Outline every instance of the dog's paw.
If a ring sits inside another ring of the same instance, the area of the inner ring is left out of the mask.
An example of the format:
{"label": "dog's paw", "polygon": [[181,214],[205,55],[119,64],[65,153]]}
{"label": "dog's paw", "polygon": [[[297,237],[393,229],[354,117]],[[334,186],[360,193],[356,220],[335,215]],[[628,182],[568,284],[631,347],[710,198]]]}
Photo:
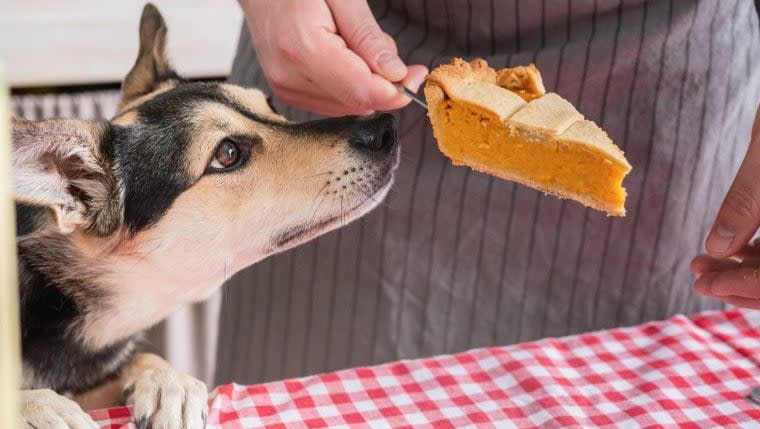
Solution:
{"label": "dog's paw", "polygon": [[141,373],[133,382],[126,386],[124,393],[125,402],[133,407],[133,415],[138,428],[167,429],[200,429],[205,427],[207,418],[207,406],[208,392],[205,384],[191,377],[168,369],[149,369]]}
{"label": "dog's paw", "polygon": [[23,427],[27,429],[98,429],[99,427],[88,414],[83,411],[77,403],[48,389],[28,390],[21,391],[22,419]]}

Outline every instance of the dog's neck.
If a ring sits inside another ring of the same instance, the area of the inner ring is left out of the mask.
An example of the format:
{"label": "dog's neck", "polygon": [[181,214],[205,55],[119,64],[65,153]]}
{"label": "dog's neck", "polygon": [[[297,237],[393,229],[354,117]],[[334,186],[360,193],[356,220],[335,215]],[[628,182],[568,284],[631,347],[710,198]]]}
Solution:
{"label": "dog's neck", "polygon": [[159,322],[184,304],[205,299],[232,275],[233,266],[217,262],[189,271],[177,260],[172,258],[172,247],[146,237],[136,244],[136,239],[114,247],[111,241],[80,233],[63,235],[39,222],[42,226],[16,240],[19,256],[19,282],[22,301],[26,295],[25,286],[29,284],[57,293],[56,301],[66,300],[67,305],[58,307],[56,302],[48,311],[60,310],[69,313],[57,316],[66,319],[68,335],[88,349],[95,350],[117,343],[138,333]]}
{"label": "dog's neck", "polygon": [[[18,274],[22,350],[24,363],[23,384],[25,388],[49,387],[55,389],[80,391],[96,385],[115,373],[123,362],[134,352],[137,339],[132,335],[122,335],[117,338],[111,338],[107,347],[95,349],[85,344],[79,335],[88,315],[103,307],[105,292],[97,283],[102,270],[100,265],[81,259],[78,250],[66,236],[48,230],[25,235],[17,240],[17,250],[19,255]],[[65,355],[66,363],[62,368],[61,359]]]}
{"label": "dog's neck", "polygon": [[181,261],[172,257],[171,248],[159,242],[151,243],[148,247],[142,246],[136,251],[118,251],[106,257],[107,271],[103,282],[109,293],[109,310],[105,312],[94,312],[89,315],[83,334],[92,346],[97,347],[107,344],[115,332],[122,333],[132,333],[141,331],[159,322],[174,312],[182,305],[207,299],[232,274],[228,265],[209,261],[209,265],[199,265],[193,269],[183,266]]}

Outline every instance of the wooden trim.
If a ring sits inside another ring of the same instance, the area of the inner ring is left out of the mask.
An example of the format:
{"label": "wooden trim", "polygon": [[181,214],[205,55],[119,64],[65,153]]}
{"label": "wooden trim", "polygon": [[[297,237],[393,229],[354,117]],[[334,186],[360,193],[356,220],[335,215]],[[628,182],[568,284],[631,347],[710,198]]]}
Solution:
{"label": "wooden trim", "polygon": [[4,83],[2,65],[0,63],[0,428],[12,428],[19,427],[19,392],[21,375],[20,336],[19,320],[15,228],[15,212],[11,188],[11,145],[8,89]]}
{"label": "wooden trim", "polygon": [[[133,64],[138,48],[138,23],[144,1],[50,0],[12,0],[4,3],[0,19],[0,54],[7,65],[7,82],[12,87],[47,86],[120,82]],[[234,0],[218,1],[190,0],[152,0],[162,12],[168,25],[168,50],[170,58],[180,74],[190,78],[218,77],[228,75],[231,66],[242,22],[242,13]]]}

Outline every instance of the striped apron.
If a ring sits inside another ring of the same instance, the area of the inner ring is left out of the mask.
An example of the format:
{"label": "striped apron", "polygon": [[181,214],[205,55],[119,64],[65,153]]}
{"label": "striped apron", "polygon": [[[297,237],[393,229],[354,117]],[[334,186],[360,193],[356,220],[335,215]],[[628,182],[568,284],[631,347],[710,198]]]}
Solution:
{"label": "striped apron", "polygon": [[[572,202],[553,198],[523,186],[454,166],[438,150],[424,111],[413,103],[400,112],[402,158],[395,185],[386,203],[362,219],[293,250],[269,258],[231,279],[222,299],[216,381],[252,383],[381,362],[578,333],[722,307],[721,301],[695,296],[689,260],[701,250],[707,232],[745,152],[760,92],[760,43],[755,5],[749,0],[658,1],[568,0],[373,0],[370,4],[383,29],[393,36],[405,61],[433,66],[457,57],[485,57],[494,68],[536,63],[547,87],[573,103],[586,117],[598,123],[624,149],[633,169],[625,182],[628,193],[626,218],[611,218]],[[244,29],[231,78],[234,83],[269,90]],[[290,119],[307,120],[310,116],[276,102],[277,108]]]}

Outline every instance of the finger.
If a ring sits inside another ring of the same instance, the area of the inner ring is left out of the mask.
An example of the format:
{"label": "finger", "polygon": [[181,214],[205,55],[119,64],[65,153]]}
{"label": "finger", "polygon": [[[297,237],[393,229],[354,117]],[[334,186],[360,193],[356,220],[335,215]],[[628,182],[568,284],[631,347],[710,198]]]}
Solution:
{"label": "finger", "polygon": [[[392,98],[382,99],[375,103],[372,109],[362,109],[357,107],[343,104],[338,99],[330,98],[322,92],[298,89],[294,86],[274,89],[273,91],[278,98],[290,105],[306,110],[326,116],[363,115],[371,115],[375,110],[382,111],[389,111],[399,109],[407,105],[412,100],[397,91]],[[376,84],[385,85],[384,79],[376,75],[373,75],[369,78],[373,80],[381,80]],[[317,88],[315,83],[309,82],[301,87],[308,88]]]}
{"label": "finger", "polygon": [[373,113],[371,110],[357,111],[353,111],[337,101],[323,96],[305,92],[292,91],[279,91],[275,92],[276,97],[287,104],[298,108],[304,110],[316,113],[320,115],[334,117],[353,114],[366,115]]}
{"label": "finger", "polygon": [[[409,66],[409,73],[405,79],[401,81],[401,85],[413,92],[418,92],[420,87],[425,80],[428,72],[427,67],[418,65]],[[394,110],[402,108],[412,102],[412,99],[400,93],[398,97],[391,99],[384,103],[377,106],[377,110]]]}
{"label": "finger", "polygon": [[760,259],[743,259],[745,260],[741,260],[739,266],[742,268],[746,268],[757,269],[760,265]]}
{"label": "finger", "polygon": [[359,111],[347,107],[334,98],[331,98],[317,83],[312,81],[306,76],[297,76],[277,87],[272,87],[273,94],[279,99],[287,104],[298,108],[325,116],[340,116],[353,114],[366,115],[373,113],[372,110]]}
{"label": "finger", "polygon": [[313,62],[305,66],[309,68],[304,74],[308,76],[322,88],[328,94],[353,112],[358,112],[379,110],[395,103],[403,102],[404,98],[390,82],[372,72],[362,59],[346,47],[344,41],[337,35],[325,31],[314,36],[320,40],[315,44],[321,48],[320,57],[330,58],[329,62]]}
{"label": "finger", "polygon": [[[378,98],[377,101],[373,103],[373,110],[382,111],[390,111],[403,108],[411,102],[410,98],[400,92],[394,86],[394,92],[393,96],[386,98]],[[385,79],[378,75],[374,75],[370,78],[376,85],[380,86],[385,85]]]}
{"label": "finger", "polygon": [[749,244],[745,246],[737,252],[736,257],[743,259],[760,259],[760,240],[754,238]]}
{"label": "finger", "polygon": [[757,176],[760,169],[760,144],[758,140],[758,119],[756,115],[755,124],[748,151],[730,188],[726,195],[707,240],[706,245],[707,252],[711,255],[717,257],[724,257],[733,256],[748,243],[760,224],[760,188]]}
{"label": "finger", "polygon": [[750,298],[760,298],[760,268],[741,268],[729,271],[708,273],[698,278],[695,284],[696,291],[704,295],[720,297],[727,296],[738,296]]}
{"label": "finger", "polygon": [[721,299],[728,304],[738,307],[743,308],[753,309],[760,310],[760,299],[747,298],[745,297],[727,296],[729,297],[721,297]]}
{"label": "finger", "polygon": [[372,71],[393,82],[402,80],[407,74],[407,68],[398,55],[395,41],[380,28],[366,1],[346,0],[326,0],[330,9],[339,33],[345,41],[348,47],[357,54],[369,67]]}
{"label": "finger", "polygon": [[699,255],[694,258],[691,264],[691,268],[692,272],[698,275],[702,275],[711,272],[717,272],[735,269],[740,267],[740,263],[738,261],[731,259],[719,259],[713,258],[708,255]]}
{"label": "finger", "polygon": [[420,65],[413,65],[408,67],[408,72],[406,77],[402,80],[401,84],[405,87],[416,93],[424,81],[429,72],[426,66]]}
{"label": "finger", "polygon": [[[413,92],[418,92],[419,88],[427,75],[428,71],[426,67],[418,65],[409,67],[409,73],[405,79],[400,84]],[[412,101],[409,97],[399,93],[397,97],[391,98],[384,102],[380,103],[376,106],[376,110],[389,111],[399,109],[406,106]]]}

